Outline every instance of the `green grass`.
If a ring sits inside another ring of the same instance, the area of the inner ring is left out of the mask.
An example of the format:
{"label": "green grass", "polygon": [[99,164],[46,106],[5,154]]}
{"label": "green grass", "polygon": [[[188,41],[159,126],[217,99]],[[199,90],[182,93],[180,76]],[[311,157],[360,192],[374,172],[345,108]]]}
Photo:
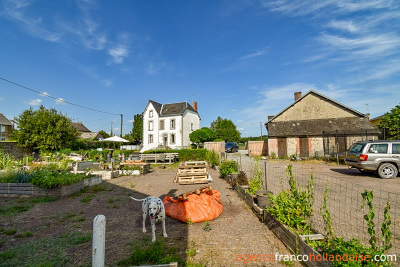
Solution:
{"label": "green grass", "polygon": [[17,238],[20,238],[29,237],[33,235],[30,231],[25,231],[27,232],[21,233],[16,235]]}
{"label": "green grass", "polygon": [[13,235],[18,232],[17,231],[15,228],[9,228],[11,229],[3,230],[3,232],[4,234],[9,235]]}
{"label": "green grass", "polygon": [[83,203],[87,203],[91,201],[93,197],[94,196],[89,195],[84,197],[81,199],[82,204]]}
{"label": "green grass", "polygon": [[[15,248],[6,251],[0,252],[0,267],[11,266],[69,266],[73,265],[75,259],[73,259],[67,256],[66,252],[69,248],[77,246],[87,243],[91,241],[91,233],[71,232],[55,238],[44,238],[37,240],[28,241],[28,242]],[[89,264],[90,258],[87,263]]]}
{"label": "green grass", "polygon": [[34,198],[22,199],[13,200],[10,205],[8,205],[0,207],[0,215],[7,216],[12,216],[27,211],[32,208],[35,204],[45,203],[55,201],[58,199],[53,197],[49,197],[45,196],[47,197]]}
{"label": "green grass", "polygon": [[147,240],[142,240],[132,244],[133,250],[134,250],[130,258],[122,260],[117,263],[118,266],[146,265],[163,264],[167,264],[171,262],[178,262],[179,266],[184,266],[185,262],[178,255],[175,248],[167,248],[164,240],[157,240],[156,242],[152,243]]}

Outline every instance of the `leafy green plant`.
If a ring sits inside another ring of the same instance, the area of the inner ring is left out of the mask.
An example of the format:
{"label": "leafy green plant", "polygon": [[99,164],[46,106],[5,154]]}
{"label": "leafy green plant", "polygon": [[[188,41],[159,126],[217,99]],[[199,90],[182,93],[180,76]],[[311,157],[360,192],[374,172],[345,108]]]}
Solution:
{"label": "leafy green plant", "polygon": [[82,181],[87,178],[88,178],[93,176],[88,176],[84,174],[74,174],[64,171],[60,173],[57,171],[58,172],[40,171],[36,171],[33,175],[32,180],[32,184],[36,185],[43,188],[52,188],[64,185],[69,185],[77,183]]}
{"label": "leafy green plant", "polygon": [[215,166],[219,166],[219,157],[218,153],[213,150],[209,151],[207,151],[207,161],[210,165]]}
{"label": "leafy green plant", "polygon": [[203,230],[208,231],[212,230],[211,226],[208,221],[205,221],[205,223],[203,227]]}
{"label": "leafy green plant", "polygon": [[14,167],[15,163],[15,159],[10,155],[6,153],[1,149],[0,150],[0,170],[5,169],[6,169]]}
{"label": "leafy green plant", "polygon": [[325,229],[328,229],[327,240],[320,242],[316,242],[316,245],[320,251],[328,254],[328,259],[332,256],[331,266],[391,266],[390,262],[380,261],[378,265],[371,261],[366,259],[359,261],[340,261],[335,259],[335,255],[367,255],[371,259],[376,255],[380,255],[388,251],[392,246],[391,240],[392,234],[390,230],[391,220],[389,212],[390,211],[389,198],[388,198],[384,212],[384,219],[382,223],[381,232],[382,246],[378,248],[377,241],[377,235],[375,229],[375,225],[373,221],[375,217],[373,202],[373,195],[372,191],[365,190],[362,194],[363,201],[361,207],[364,207],[365,201],[369,208],[368,212],[364,215],[364,219],[367,223],[367,230],[370,236],[370,241],[369,239],[370,248],[364,245],[357,239],[352,239],[348,241],[344,241],[343,238],[334,236],[331,224],[329,212],[326,207],[327,195],[330,191],[326,188],[324,196],[324,208],[325,210],[324,215]]}
{"label": "leafy green plant", "polygon": [[238,172],[238,168],[237,163],[236,161],[223,161],[219,169],[219,173],[221,177],[227,177],[225,176],[232,174],[230,173],[234,173]]}
{"label": "leafy green plant", "polygon": [[260,169],[258,167],[258,163],[257,163],[254,169],[254,171],[253,178],[248,182],[249,187],[247,190],[248,193],[252,195],[254,195],[256,191],[261,190],[263,185],[262,177],[262,173]]}
{"label": "leafy green plant", "polygon": [[291,165],[289,165],[286,170],[286,175],[289,181],[289,190],[283,190],[277,195],[271,195],[271,206],[266,208],[269,213],[277,220],[283,223],[296,232],[302,234],[312,233],[309,221],[313,211],[312,208],[314,202],[313,175],[311,174],[306,190],[303,190],[299,187],[296,184]]}
{"label": "leafy green plant", "polygon": [[327,204],[329,197],[329,187],[328,189],[326,182],[324,185],[325,189],[323,199],[323,208],[322,206],[323,212],[323,218],[325,226],[324,227],[327,234],[326,235],[328,239],[328,240],[334,238],[334,231],[333,229],[331,217],[329,209],[327,208]]}

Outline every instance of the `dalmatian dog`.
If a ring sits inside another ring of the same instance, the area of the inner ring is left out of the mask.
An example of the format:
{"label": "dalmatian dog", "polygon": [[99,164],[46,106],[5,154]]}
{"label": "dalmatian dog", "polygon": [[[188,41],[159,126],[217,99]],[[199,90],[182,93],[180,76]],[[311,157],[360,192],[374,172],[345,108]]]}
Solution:
{"label": "dalmatian dog", "polygon": [[143,202],[142,204],[143,220],[143,232],[146,232],[145,223],[147,215],[148,214],[149,214],[152,233],[152,242],[156,242],[155,227],[155,223],[159,221],[162,221],[163,231],[163,237],[167,237],[166,229],[165,224],[165,208],[163,203],[160,198],[152,196],[150,196],[143,199],[136,199],[132,197],[131,198],[136,201],[140,201]]}

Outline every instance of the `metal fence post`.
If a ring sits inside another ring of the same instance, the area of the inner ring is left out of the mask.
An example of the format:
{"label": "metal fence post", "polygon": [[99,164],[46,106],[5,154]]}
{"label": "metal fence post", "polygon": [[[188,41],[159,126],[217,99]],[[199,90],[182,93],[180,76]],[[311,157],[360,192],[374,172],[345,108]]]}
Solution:
{"label": "metal fence post", "polygon": [[264,181],[265,186],[265,190],[268,190],[267,181],[267,162],[265,159],[264,164],[264,173],[265,175],[264,180],[265,182]]}
{"label": "metal fence post", "polygon": [[94,218],[93,223],[93,230],[92,251],[92,267],[104,267],[105,265],[105,233],[106,219],[104,215],[98,215]]}

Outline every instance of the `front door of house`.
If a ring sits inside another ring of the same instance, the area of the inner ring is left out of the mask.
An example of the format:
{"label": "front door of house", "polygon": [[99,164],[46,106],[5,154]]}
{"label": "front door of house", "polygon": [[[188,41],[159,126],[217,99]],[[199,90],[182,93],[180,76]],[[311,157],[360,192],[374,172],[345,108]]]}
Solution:
{"label": "front door of house", "polygon": [[281,137],[279,138],[278,139],[278,157],[286,157],[287,155],[287,144],[286,137]]}
{"label": "front door of house", "polygon": [[167,147],[167,142],[168,140],[167,136],[164,136],[164,147]]}

